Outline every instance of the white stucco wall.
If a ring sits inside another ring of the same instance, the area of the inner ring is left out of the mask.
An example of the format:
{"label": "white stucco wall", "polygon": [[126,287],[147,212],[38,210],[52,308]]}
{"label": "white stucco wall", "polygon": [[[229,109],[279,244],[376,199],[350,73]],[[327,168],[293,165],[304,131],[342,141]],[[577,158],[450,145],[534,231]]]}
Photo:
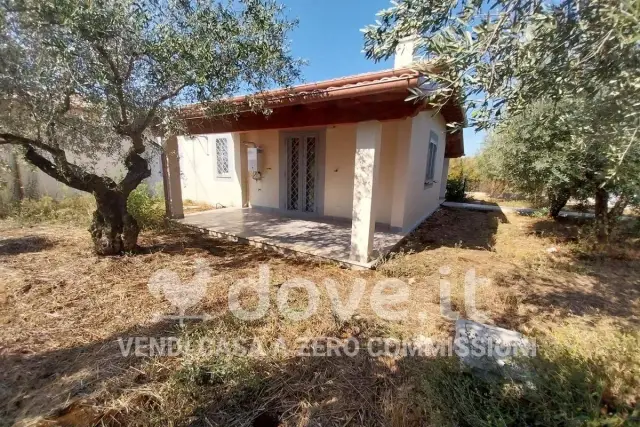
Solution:
{"label": "white stucco wall", "polygon": [[[441,115],[434,116],[432,111],[424,111],[411,119],[411,133],[407,162],[405,203],[403,215],[403,228],[407,230],[412,228],[438,208],[439,202],[442,170],[446,143],[446,127],[445,122]],[[425,179],[429,138],[431,129],[438,135],[438,144],[434,175],[435,183],[425,187]]]}
{"label": "white stucco wall", "polygon": [[382,122],[382,135],[380,160],[380,168],[378,174],[377,187],[376,206],[375,210],[376,214],[376,223],[391,224],[392,215],[396,157],[397,151],[398,121]]}
{"label": "white stucco wall", "polygon": [[[226,207],[237,206],[242,206],[242,197],[240,175],[241,171],[240,144],[239,135],[230,133],[214,134],[194,135],[190,137],[178,136],[178,144],[180,163],[182,199],[208,203],[214,206],[220,204]],[[220,137],[225,137],[229,142],[229,177],[216,177],[216,139]]]}
{"label": "white stucco wall", "polygon": [[411,135],[411,130],[412,118],[408,118],[396,123],[396,148],[395,163],[393,169],[394,176],[391,203],[391,226],[400,229],[404,227],[407,191],[406,182],[408,173],[409,151]]}
{"label": "white stucco wall", "polygon": [[[411,229],[438,207],[440,202],[441,185],[446,185],[441,181],[445,148],[445,122],[441,115],[433,116],[433,112],[427,111],[407,119],[382,123],[379,168],[374,209],[376,222],[407,230]],[[232,179],[224,181],[215,178],[215,134],[201,135],[193,141],[178,137],[182,183],[182,199],[189,199],[227,206],[243,206],[243,179],[245,183],[245,195],[251,206],[280,209],[280,185],[284,177],[281,162],[281,130],[266,130],[224,135],[234,140],[234,149],[230,160],[233,165]],[[323,188],[324,208],[320,215],[332,217],[351,218],[353,210],[354,173],[357,124],[328,126],[323,130],[325,143],[324,164],[324,184]],[[254,144],[262,149],[262,179],[257,181],[251,178],[246,171],[246,146]],[[432,129],[438,136],[438,146],[435,170],[436,182],[426,187],[424,181],[426,171],[429,136]]]}
{"label": "white stucco wall", "polygon": [[279,208],[280,202],[280,138],[279,131],[275,130],[266,130],[264,131],[249,132],[241,134],[241,139],[243,143],[254,144],[262,149],[262,164],[261,179],[256,181],[250,177],[247,178],[248,196],[248,200],[251,205],[256,207]]}
{"label": "white stucco wall", "polygon": [[[353,190],[356,140],[356,124],[330,126],[326,131],[324,207],[324,215],[351,219],[353,206]],[[382,122],[382,134],[379,175],[375,210],[377,223],[390,224],[394,186],[394,177],[398,122]]]}

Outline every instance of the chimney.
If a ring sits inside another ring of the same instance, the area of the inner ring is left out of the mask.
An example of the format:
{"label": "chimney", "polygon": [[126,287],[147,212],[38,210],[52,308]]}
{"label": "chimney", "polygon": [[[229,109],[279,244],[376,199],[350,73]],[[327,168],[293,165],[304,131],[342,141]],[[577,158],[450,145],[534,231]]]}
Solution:
{"label": "chimney", "polygon": [[414,52],[417,39],[418,41],[418,36],[412,35],[401,39],[396,47],[394,59],[394,69],[404,68],[410,66],[414,61]]}

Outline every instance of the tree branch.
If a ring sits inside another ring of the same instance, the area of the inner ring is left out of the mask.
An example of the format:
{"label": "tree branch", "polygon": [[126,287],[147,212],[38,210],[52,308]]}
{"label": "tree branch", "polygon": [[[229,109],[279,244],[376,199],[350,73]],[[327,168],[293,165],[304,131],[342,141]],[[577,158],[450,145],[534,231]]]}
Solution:
{"label": "tree branch", "polygon": [[126,108],[127,106],[125,102],[123,88],[123,81],[117,66],[105,48],[101,45],[94,43],[94,47],[100,56],[107,64],[112,72],[113,76],[110,80],[115,87],[116,95],[120,109],[122,126],[128,126],[129,122]]}
{"label": "tree branch", "polygon": [[151,123],[160,105],[166,101],[178,95],[187,85],[183,84],[174,90],[163,95],[154,101],[146,116],[142,122],[136,130],[140,132],[144,131]]}
{"label": "tree branch", "polygon": [[636,139],[636,135],[640,126],[636,126],[630,139],[629,143],[623,153],[616,166],[615,167],[613,172],[602,185],[603,186],[605,185],[613,179],[616,175],[625,158]]}
{"label": "tree branch", "polygon": [[[0,145],[11,144],[23,146],[26,150],[25,155],[25,159],[48,175],[60,182],[70,187],[83,191],[93,193],[99,193],[116,189],[116,185],[114,181],[107,177],[102,177],[92,173],[88,173],[78,166],[66,160],[66,156],[63,150],[51,147],[45,144],[40,141],[8,133],[0,134]],[[53,156],[55,163],[51,161],[36,151],[36,148],[48,152]]]}
{"label": "tree branch", "polygon": [[28,138],[10,133],[0,133],[0,145],[7,144],[21,145],[25,147],[34,147],[50,153],[55,156],[59,155],[62,150],[48,145],[44,143],[38,139],[34,139]]}
{"label": "tree branch", "polygon": [[129,151],[125,160],[125,165],[127,168],[128,172],[118,185],[118,188],[122,191],[125,196],[127,196],[139,185],[141,181],[150,176],[151,176],[151,172],[148,166],[148,162],[137,152],[134,145]]}
{"label": "tree branch", "polygon": [[85,190],[84,186],[79,187],[72,185],[70,181],[65,178],[54,164],[43,156],[38,153],[31,147],[27,147],[25,155],[24,154],[25,159],[48,175],[60,182],[66,185],[77,189],[83,191],[90,191],[86,189]]}

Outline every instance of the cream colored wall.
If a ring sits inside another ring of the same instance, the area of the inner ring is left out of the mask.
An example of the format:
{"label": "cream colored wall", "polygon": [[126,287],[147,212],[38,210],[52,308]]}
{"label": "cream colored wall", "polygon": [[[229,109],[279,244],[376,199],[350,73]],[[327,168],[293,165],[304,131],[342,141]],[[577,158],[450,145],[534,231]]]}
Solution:
{"label": "cream colored wall", "polygon": [[[351,219],[353,207],[353,190],[355,161],[356,131],[357,125],[353,124],[332,126],[326,129],[325,166],[324,215]],[[379,172],[376,199],[376,222],[390,225],[393,194],[397,136],[397,122],[383,122],[382,127],[382,135]]]}
{"label": "cream colored wall", "polygon": [[331,126],[326,129],[325,160],[324,211],[324,215],[345,218],[351,218],[353,206],[353,191],[356,137],[356,124]]}
{"label": "cream colored wall", "polygon": [[411,138],[411,130],[412,118],[409,118],[396,122],[396,150],[394,170],[394,174],[391,209],[391,226],[396,228],[403,229],[405,218],[404,219],[407,192],[406,183],[408,172],[409,153]]}
{"label": "cream colored wall", "polygon": [[[442,183],[440,179],[425,189],[424,180],[426,169],[429,132],[433,129],[439,137],[435,176],[441,178],[445,148],[445,123],[440,114],[432,118],[432,112],[423,112],[414,117],[398,121],[383,122],[375,205],[376,222],[408,230],[439,207],[439,198]],[[215,157],[213,156],[215,135],[204,135],[204,141],[195,144],[187,144],[183,137],[178,139],[180,149],[183,199],[191,199],[232,206],[242,206],[242,171],[246,166],[244,145],[251,142],[262,149],[262,180],[256,181],[249,176],[246,183],[248,200],[251,206],[279,209],[280,205],[280,180],[284,178],[280,167],[281,155],[280,130],[268,130],[233,134],[234,148],[232,161],[234,165],[233,178],[230,182],[222,182],[214,178]],[[325,147],[324,216],[351,218],[353,207],[353,194],[356,136],[357,124],[328,126],[325,131]],[[204,146],[206,140],[210,145]]]}
{"label": "cream colored wall", "polygon": [[262,149],[262,168],[261,179],[257,181],[248,176],[248,199],[251,206],[275,208],[279,208],[280,202],[280,142],[279,131],[275,130],[268,130],[264,131],[249,132],[241,134],[241,140],[245,143],[253,143],[258,147]]}
{"label": "cream colored wall", "polygon": [[[446,127],[444,119],[439,113],[434,117],[432,111],[424,111],[411,119],[411,133],[407,163],[405,206],[403,216],[403,229],[408,230],[416,226],[422,220],[436,210],[440,203],[440,187],[442,183],[441,178],[446,143],[445,138]],[[432,185],[425,187],[424,180],[426,172],[429,135],[432,129],[438,136],[438,144],[436,164],[434,174],[436,181]]]}
{"label": "cream colored wall", "polygon": [[378,174],[376,204],[376,223],[391,224],[392,216],[393,197],[394,187],[398,132],[398,121],[391,122],[382,122],[382,134],[380,159],[380,168]]}
{"label": "cream colored wall", "polygon": [[[183,200],[191,200],[208,203],[213,205],[220,204],[227,207],[234,206],[238,207],[242,206],[242,197],[240,176],[241,170],[240,147],[240,137],[236,134],[227,133],[225,134],[214,134],[194,135],[190,137],[178,136],[178,144],[180,163],[182,194]],[[226,178],[216,176],[215,139],[222,136],[230,140],[229,155],[230,176]]]}

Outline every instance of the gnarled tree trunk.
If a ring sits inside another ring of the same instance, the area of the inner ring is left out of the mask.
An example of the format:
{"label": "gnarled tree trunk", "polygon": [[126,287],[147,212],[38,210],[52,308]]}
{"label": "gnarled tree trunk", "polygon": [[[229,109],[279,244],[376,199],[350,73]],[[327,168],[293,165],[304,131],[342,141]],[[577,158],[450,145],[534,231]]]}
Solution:
{"label": "gnarled tree trunk", "polygon": [[93,193],[96,198],[97,207],[89,230],[91,234],[96,253],[100,255],[114,255],[135,250],[137,246],[137,240],[140,229],[135,219],[127,210],[127,200],[129,195],[139,184],[142,180],[150,176],[150,172],[147,161],[132,147],[124,162],[128,172],[122,181],[117,184],[105,177],[95,185]]}
{"label": "gnarled tree trunk", "polygon": [[568,201],[570,197],[570,191],[564,188],[554,191],[550,191],[548,195],[549,201],[549,216],[556,219],[562,209]]}
{"label": "gnarled tree trunk", "polygon": [[135,250],[137,247],[137,240],[140,229],[135,219],[127,210],[127,196],[120,191],[108,191],[103,194],[96,194],[96,200],[97,208],[93,215],[92,223],[89,230],[94,244],[95,252],[100,255],[114,255]]}
{"label": "gnarled tree trunk", "polygon": [[627,206],[629,202],[629,198],[625,195],[619,195],[617,200],[613,207],[609,210],[608,215],[608,232],[610,236],[618,220],[624,213],[624,211]]}
{"label": "gnarled tree trunk", "polygon": [[125,159],[126,175],[118,184],[111,178],[96,175],[67,160],[65,152],[58,147],[45,144],[41,141],[7,133],[0,135],[0,144],[11,144],[20,145],[25,148],[25,159],[53,178],[73,188],[93,194],[96,200],[97,207],[89,230],[91,234],[96,253],[100,255],[113,255],[136,249],[138,235],[140,230],[136,221],[127,209],[127,200],[130,193],[146,178],[151,174],[147,162],[141,155],[144,151],[141,133],[131,135],[132,145]]}
{"label": "gnarled tree trunk", "polygon": [[598,186],[595,196],[595,218],[596,236],[599,242],[604,243],[608,241],[609,232],[608,219],[608,207],[609,193],[605,189]]}

